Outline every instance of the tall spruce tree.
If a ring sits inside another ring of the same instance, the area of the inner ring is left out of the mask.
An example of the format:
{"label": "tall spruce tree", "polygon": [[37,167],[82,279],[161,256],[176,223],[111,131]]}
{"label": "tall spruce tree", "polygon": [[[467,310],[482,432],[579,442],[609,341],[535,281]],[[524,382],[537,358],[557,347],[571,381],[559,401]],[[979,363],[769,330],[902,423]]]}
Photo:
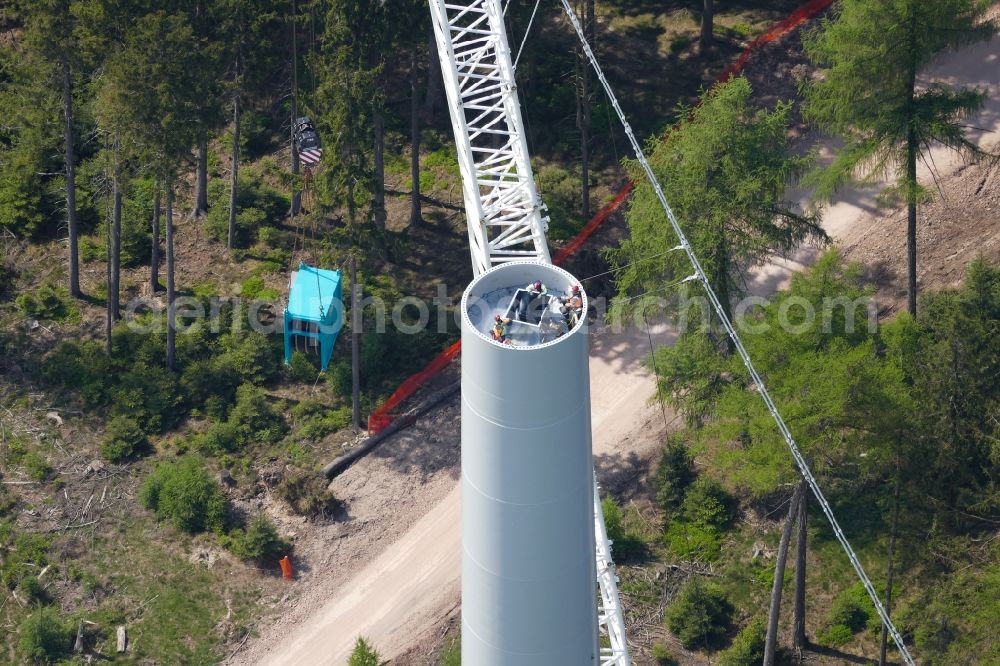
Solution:
{"label": "tall spruce tree", "polygon": [[196,81],[202,74],[199,65],[203,56],[190,46],[194,40],[194,34],[185,14],[159,10],[138,18],[126,33],[122,46],[107,62],[97,107],[99,116],[117,139],[128,148],[118,153],[128,156],[138,168],[159,178],[166,193],[166,244],[168,323],[167,338],[167,366],[173,368],[175,332],[173,230],[173,205],[178,173],[198,135],[203,109],[198,96],[203,92]]}
{"label": "tall spruce tree", "polygon": [[[224,47],[234,36],[227,31],[221,29],[223,3],[206,0],[178,0],[177,11],[185,11],[192,33],[192,53],[188,60],[197,66],[197,76],[191,77],[190,83],[194,88],[193,99],[198,112],[195,118],[195,134],[196,158],[194,212],[198,215],[204,215],[208,209],[208,144],[212,133],[225,124],[225,114],[223,108],[222,80],[227,63],[224,57]],[[165,3],[164,10],[170,10],[170,3]]]}
{"label": "tall spruce tree", "polygon": [[356,226],[359,216],[367,218],[376,198],[377,182],[374,151],[376,111],[384,101],[376,85],[381,69],[381,63],[373,65],[372,50],[381,45],[377,38],[384,29],[385,6],[357,0],[330,0],[319,54],[313,58],[312,66],[319,74],[313,105],[319,110],[318,119],[327,139],[326,153],[331,156],[321,173],[319,192],[327,205],[346,208],[349,224]]}
{"label": "tall spruce tree", "polygon": [[75,41],[75,19],[72,13],[70,0],[38,0],[33,2],[24,2],[21,7],[25,24],[24,39],[29,48],[37,53],[43,66],[43,71],[51,82],[61,93],[63,124],[63,155],[65,178],[65,196],[68,242],[68,287],[71,295],[78,298],[81,294],[79,283],[78,219],[76,199],[76,163],[75,152],[76,136],[74,108],[74,72],[79,61]]}
{"label": "tall spruce tree", "polygon": [[[813,216],[802,213],[784,200],[786,184],[806,166],[808,160],[790,155],[787,137],[789,105],[780,104],[772,111],[757,110],[750,104],[751,86],[743,77],[719,85],[703,95],[702,102],[655,147],[649,160],[730,319],[732,302],[745,293],[744,272],[777,252],[788,252],[809,239],[826,238]],[[648,292],[660,293],[666,286],[689,276],[692,270],[683,252],[664,252],[679,243],[650,185],[646,183],[636,162],[627,165],[638,184],[627,214],[630,236],[612,256],[622,267],[616,280],[622,296]]]}
{"label": "tall spruce tree", "polygon": [[58,158],[63,126],[59,121],[60,99],[53,64],[21,42],[0,43],[0,160],[0,225],[21,237],[52,236],[57,226],[60,206],[58,188],[63,185],[57,179],[64,163]]}
{"label": "tall spruce tree", "polygon": [[235,241],[237,212],[238,178],[240,160],[241,126],[244,106],[252,102],[252,96],[275,66],[276,61],[274,44],[281,28],[278,2],[252,2],[248,0],[221,0],[218,7],[221,18],[221,33],[228,35],[224,48],[224,58],[228,61],[229,71],[227,85],[232,107],[232,131],[231,162],[227,248],[232,249]]}
{"label": "tall spruce tree", "polygon": [[[409,229],[417,229],[422,223],[421,193],[419,179],[420,168],[421,119],[429,123],[431,120],[419,97],[420,89],[422,51],[425,45],[426,30],[420,30],[422,26],[430,24],[426,0],[399,0],[387,6],[386,20],[389,27],[389,37],[402,53],[409,53],[410,114],[411,180],[410,212]],[[439,70],[440,64],[435,61],[427,63],[430,68]],[[375,179],[379,180],[379,174],[376,170]]]}
{"label": "tall spruce tree", "polygon": [[817,174],[818,196],[828,197],[841,186],[854,180],[871,183],[894,179],[887,192],[906,202],[908,214],[906,242],[908,274],[908,311],[915,315],[917,307],[917,207],[924,195],[917,178],[917,163],[935,143],[971,156],[981,155],[979,148],[969,141],[961,121],[979,109],[985,101],[985,91],[950,87],[941,82],[918,83],[918,76],[939,52],[994,35],[997,26],[982,19],[991,3],[984,0],[891,0],[879,3],[868,0],[841,0],[833,18],[827,19],[804,41],[808,54],[823,70],[823,77],[805,87],[805,116],[822,129],[843,138],[844,144],[831,165]]}

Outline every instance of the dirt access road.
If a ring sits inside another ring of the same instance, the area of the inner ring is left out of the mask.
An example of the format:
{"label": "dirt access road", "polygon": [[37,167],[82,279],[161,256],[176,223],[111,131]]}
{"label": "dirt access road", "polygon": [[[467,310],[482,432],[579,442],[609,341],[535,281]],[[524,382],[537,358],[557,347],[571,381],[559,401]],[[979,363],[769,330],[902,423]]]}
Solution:
{"label": "dirt access road", "polygon": [[[305,598],[299,613],[274,627],[237,659],[238,663],[343,665],[358,634],[370,638],[385,658],[397,657],[421,639],[435,635],[458,611],[461,540],[460,529],[460,491],[452,466],[450,476],[433,478],[437,501],[429,506],[405,506],[404,530],[394,540],[392,534],[381,540],[382,549],[369,551],[334,588],[326,585],[325,599]],[[594,331],[590,366],[592,387],[594,447],[599,469],[602,461],[612,464],[628,454],[646,452],[656,446],[665,425],[659,411],[647,403],[655,388],[651,376],[640,362],[650,351],[644,330],[630,330],[616,334],[606,330]],[[1000,132],[1000,41],[944,55],[928,74],[947,83],[988,87],[990,95],[986,108],[968,124],[977,127],[971,134],[983,147],[995,149]],[[859,190],[844,193],[823,215],[823,225],[837,243],[872,233],[889,217],[876,208],[874,192]],[[755,274],[754,292],[768,295],[786,283],[791,273],[809,264],[820,250],[806,247],[792,259],[775,261]],[[963,169],[960,161],[940,150],[929,161],[939,180],[947,180]],[[448,436],[434,436],[434,446],[454,451],[456,427]],[[656,344],[669,343],[674,334],[662,326],[653,332]],[[441,424],[457,420],[457,408],[452,404]],[[903,235],[892,232],[899,245],[899,256],[904,254]],[[922,165],[922,179],[930,181],[929,165]],[[362,486],[364,481],[356,480],[347,483]],[[414,493],[424,492],[413,485]]]}

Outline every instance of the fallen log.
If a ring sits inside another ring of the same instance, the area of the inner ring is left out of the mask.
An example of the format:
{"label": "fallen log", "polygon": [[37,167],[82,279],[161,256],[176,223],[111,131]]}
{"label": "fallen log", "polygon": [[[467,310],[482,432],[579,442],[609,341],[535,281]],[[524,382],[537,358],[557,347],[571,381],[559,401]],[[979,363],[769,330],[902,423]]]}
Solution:
{"label": "fallen log", "polygon": [[324,466],[323,473],[327,478],[331,480],[349,468],[352,464],[366,455],[391,436],[414,424],[418,418],[432,409],[441,402],[459,390],[461,385],[459,381],[433,393],[414,408],[393,420],[386,428],[377,434],[366,439],[358,446]]}

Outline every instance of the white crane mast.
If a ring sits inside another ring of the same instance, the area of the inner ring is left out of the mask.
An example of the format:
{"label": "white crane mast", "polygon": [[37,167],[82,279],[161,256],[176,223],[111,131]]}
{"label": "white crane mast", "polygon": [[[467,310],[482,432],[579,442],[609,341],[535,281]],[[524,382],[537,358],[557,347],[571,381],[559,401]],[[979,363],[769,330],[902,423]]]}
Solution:
{"label": "white crane mast", "polygon": [[469,0],[455,2],[429,0],[463,182],[463,190],[474,275],[478,276],[505,261],[531,259],[548,263],[550,258],[545,236],[547,220],[542,213],[545,208],[536,190],[516,88],[502,10],[499,0]]}
{"label": "white crane mast", "polygon": [[[478,277],[499,264],[516,260],[531,260],[551,264],[545,233],[548,219],[542,215],[546,208],[536,190],[517,91],[500,0],[429,0],[432,18],[460,166],[474,274]],[[617,580],[594,476],[594,552],[597,580],[597,615],[600,632],[608,637],[609,646],[600,647],[599,666],[631,666]]]}

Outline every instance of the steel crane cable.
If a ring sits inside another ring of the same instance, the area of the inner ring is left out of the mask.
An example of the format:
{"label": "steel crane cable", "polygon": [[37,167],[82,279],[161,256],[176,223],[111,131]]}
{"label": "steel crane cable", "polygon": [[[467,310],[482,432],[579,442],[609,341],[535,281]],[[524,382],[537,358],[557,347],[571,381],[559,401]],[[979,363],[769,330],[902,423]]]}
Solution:
{"label": "steel crane cable", "polygon": [[567,0],[561,0],[561,4],[580,40],[583,48],[621,122],[632,147],[664,211],[712,305],[754,382],[757,390],[774,420],[803,476],[821,507],[838,541],[841,545],[905,662],[910,666],[915,663],[899,633],[891,620],[874,587],[843,532],[791,433],[755,367],[738,334],[726,314],[668,202],[654,173],[592,51],[577,17]]}
{"label": "steel crane cable", "polygon": [[520,58],[528,37],[541,1],[537,0],[531,15],[520,46],[514,60],[512,68],[516,72],[518,62]]}

